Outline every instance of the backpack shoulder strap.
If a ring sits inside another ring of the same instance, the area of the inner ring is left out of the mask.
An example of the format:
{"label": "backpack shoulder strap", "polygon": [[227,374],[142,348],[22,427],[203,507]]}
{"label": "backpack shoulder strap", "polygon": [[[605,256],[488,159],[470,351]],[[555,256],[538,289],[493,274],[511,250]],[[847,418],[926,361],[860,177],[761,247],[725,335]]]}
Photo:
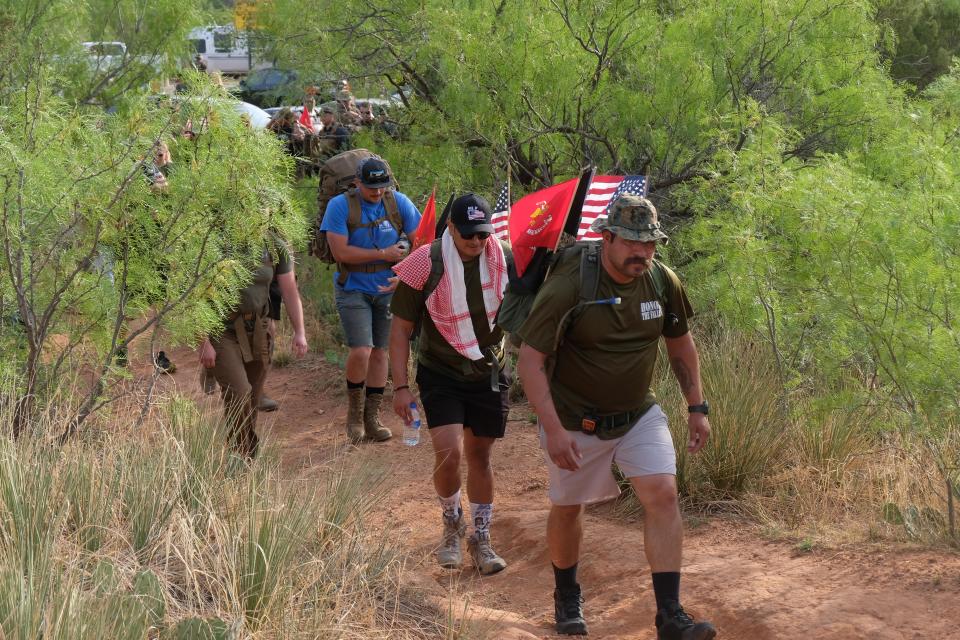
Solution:
{"label": "backpack shoulder strap", "polygon": [[345,192],[348,207],[348,215],[347,219],[348,233],[353,231],[361,226],[362,212],[359,195],[356,189],[352,188]]}
{"label": "backpack shoulder strap", "polygon": [[437,238],[430,243],[430,251],[431,267],[430,272],[422,290],[424,301],[437,287],[444,273],[444,266],[442,256],[441,239]]}
{"label": "backpack shoulder strap", "polygon": [[668,289],[667,276],[664,265],[659,261],[654,258],[650,271],[651,277],[657,298],[660,303],[665,314],[668,304]]}
{"label": "backpack shoulder strap", "polygon": [[580,289],[579,296],[580,302],[587,302],[595,300],[598,292],[600,275],[600,244],[592,242],[584,245],[581,251],[580,260]]}
{"label": "backpack shoulder strap", "polygon": [[393,189],[388,189],[383,195],[383,200],[388,220],[394,227],[398,234],[403,234],[403,221],[397,203],[395,193]]}
{"label": "backpack shoulder strap", "polygon": [[[591,302],[596,299],[600,276],[600,243],[593,242],[575,243],[564,252],[579,251],[579,285],[578,302],[562,318],[557,328],[555,336],[554,349],[558,349],[566,334],[586,309],[584,303]],[[558,260],[563,257],[558,256]]]}
{"label": "backpack shoulder strap", "polygon": [[431,242],[430,249],[431,268],[422,290],[423,301],[424,305],[414,324],[414,328],[411,334],[411,340],[419,338],[421,341],[420,348],[424,350],[427,346],[427,334],[422,333],[423,319],[428,312],[426,308],[426,299],[437,287],[444,273],[444,269],[441,246],[441,239],[438,238]]}

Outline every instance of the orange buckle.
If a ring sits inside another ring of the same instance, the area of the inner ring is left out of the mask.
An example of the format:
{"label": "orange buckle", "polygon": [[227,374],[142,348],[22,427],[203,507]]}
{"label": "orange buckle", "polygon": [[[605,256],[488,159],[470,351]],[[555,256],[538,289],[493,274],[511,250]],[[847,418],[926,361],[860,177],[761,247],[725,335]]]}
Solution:
{"label": "orange buckle", "polygon": [[588,418],[583,418],[581,423],[581,427],[584,432],[590,434],[594,433],[597,425],[595,420]]}

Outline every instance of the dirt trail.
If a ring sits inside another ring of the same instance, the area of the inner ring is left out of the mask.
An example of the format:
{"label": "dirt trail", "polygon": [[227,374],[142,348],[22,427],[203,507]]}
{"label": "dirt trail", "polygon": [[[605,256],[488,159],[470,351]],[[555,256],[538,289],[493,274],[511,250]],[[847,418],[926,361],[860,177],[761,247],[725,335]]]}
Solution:
{"label": "dirt trail", "polygon": [[[375,464],[389,468],[387,496],[377,516],[386,531],[398,538],[415,559],[406,579],[443,601],[451,590],[470,603],[472,620],[482,627],[486,619],[500,625],[490,638],[552,638],[552,574],[543,540],[547,513],[546,474],[533,425],[522,421],[511,421],[506,439],[496,446],[494,461],[497,491],[492,531],[497,550],[510,564],[502,574],[481,578],[469,567],[457,572],[439,569],[430,556],[439,534],[439,514],[429,477],[433,457],[427,434],[417,447],[405,447],[398,437],[384,444],[352,447],[346,443],[341,426],[347,405],[339,372],[316,359],[271,371],[266,393],[281,403],[279,412],[261,415],[260,431],[279,448],[290,468],[320,468],[335,455],[343,454],[349,466]],[[960,639],[960,555],[903,549],[849,547],[800,553],[789,543],[767,541],[749,526],[718,519],[686,528],[683,599],[692,615],[710,619],[719,629],[719,638],[745,640]],[[587,511],[585,551],[580,570],[590,637],[641,640],[654,639],[654,605],[647,564],[642,552],[641,523],[613,519],[609,507],[600,506]],[[173,376],[165,376],[159,390],[178,390],[198,397],[196,355],[179,349],[172,355],[180,370]],[[385,412],[385,421],[397,434],[401,425],[391,412]]]}

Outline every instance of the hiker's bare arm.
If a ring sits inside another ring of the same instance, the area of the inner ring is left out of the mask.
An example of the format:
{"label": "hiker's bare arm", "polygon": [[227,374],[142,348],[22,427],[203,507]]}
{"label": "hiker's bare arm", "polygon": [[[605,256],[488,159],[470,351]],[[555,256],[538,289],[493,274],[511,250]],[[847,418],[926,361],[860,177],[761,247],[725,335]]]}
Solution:
{"label": "hiker's bare arm", "polygon": [[540,352],[524,343],[520,348],[517,370],[522,381],[525,393],[533,406],[544,429],[548,434],[559,430],[563,430],[553,402],[546,373],[546,363],[547,355]]}
{"label": "hiker's bare arm", "polygon": [[394,389],[393,398],[393,409],[407,424],[413,419],[409,406],[415,399],[409,387],[408,370],[408,365],[410,338],[414,328],[414,322],[406,320],[394,315],[391,322],[389,342],[389,357]]}
{"label": "hiker's bare arm", "polygon": [[296,357],[301,358],[306,354],[308,347],[306,339],[302,304],[293,269],[290,271],[276,276],[282,299],[287,311],[288,317],[294,330],[294,334],[291,341],[292,351]]}
{"label": "hiker's bare arm", "polygon": [[517,370],[523,384],[525,393],[536,412],[546,437],[547,450],[553,463],[562,469],[576,470],[582,457],[578,445],[561,423],[551,396],[546,370],[547,355],[523,343],[520,349]]}
{"label": "hiker's bare arm", "polygon": [[209,369],[215,367],[216,363],[216,352],[209,338],[207,336],[199,346],[199,359],[202,366]]}
{"label": "hiker's bare arm", "polygon": [[[665,343],[670,364],[688,405],[701,404],[704,400],[700,372],[698,351],[690,332],[676,338],[663,337]],[[699,413],[691,413],[688,417],[688,427],[689,431],[688,452],[695,453],[704,447],[710,435],[710,424],[706,415]]]}
{"label": "hiker's bare arm", "polygon": [[398,243],[382,249],[357,247],[349,245],[347,236],[327,231],[327,241],[334,258],[339,262],[345,264],[361,264],[378,261],[397,262],[403,259],[405,252]]}
{"label": "hiker's bare arm", "polygon": [[699,358],[697,349],[690,332],[676,338],[663,337],[665,343],[671,367],[686,401],[690,405],[703,403],[704,398],[701,383],[699,365]]}

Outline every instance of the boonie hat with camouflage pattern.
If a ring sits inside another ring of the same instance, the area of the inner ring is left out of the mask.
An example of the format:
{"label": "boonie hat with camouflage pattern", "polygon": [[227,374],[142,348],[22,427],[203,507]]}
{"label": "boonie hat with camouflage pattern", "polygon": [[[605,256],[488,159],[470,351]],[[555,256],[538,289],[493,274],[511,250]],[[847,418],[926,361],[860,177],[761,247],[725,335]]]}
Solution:
{"label": "boonie hat with camouflage pattern", "polygon": [[661,229],[656,208],[648,199],[634,195],[625,194],[620,196],[610,207],[607,218],[599,218],[592,223],[591,230],[598,233],[606,229],[627,240],[647,242],[660,240],[665,244],[669,241],[668,237]]}

